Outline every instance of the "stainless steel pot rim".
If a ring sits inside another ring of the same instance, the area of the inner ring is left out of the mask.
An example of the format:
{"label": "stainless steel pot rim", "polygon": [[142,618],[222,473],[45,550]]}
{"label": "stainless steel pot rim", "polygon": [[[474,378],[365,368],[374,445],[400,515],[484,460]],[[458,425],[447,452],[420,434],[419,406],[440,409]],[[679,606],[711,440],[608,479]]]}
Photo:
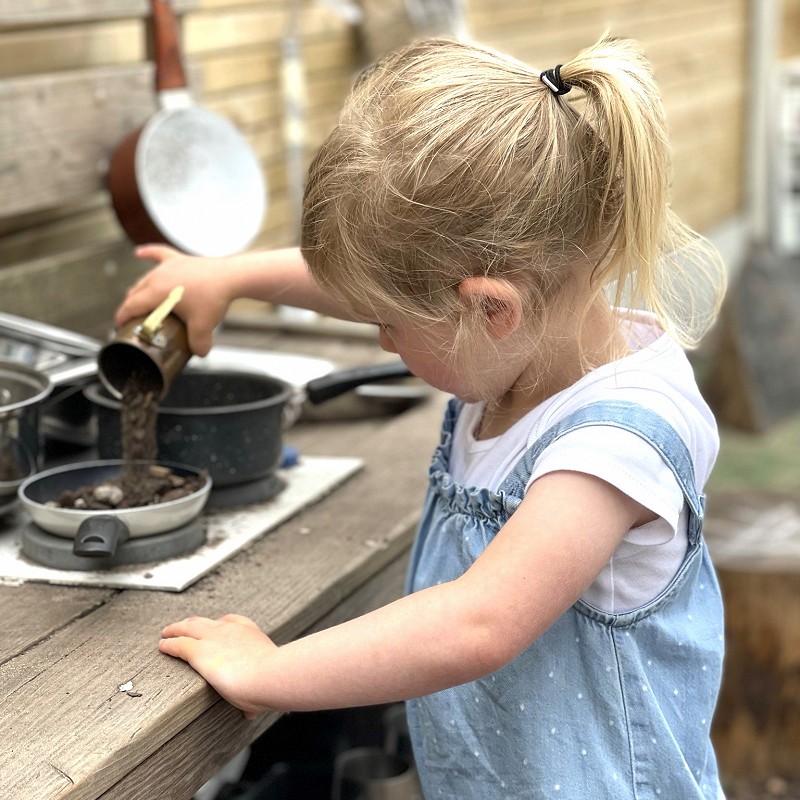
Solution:
{"label": "stainless steel pot rim", "polygon": [[[51,476],[68,472],[88,472],[93,469],[121,467],[125,462],[121,459],[105,459],[68,464],[38,472],[24,480],[18,489],[18,496],[27,506],[42,509],[50,509],[50,507],[27,496],[26,492],[31,485],[44,481]],[[178,505],[184,504],[188,498],[201,496],[209,493],[212,485],[212,479],[206,474],[206,480],[202,487],[191,495],[151,506],[140,506],[116,510],[101,510],[57,508],[59,515],[65,518],[85,519],[87,517],[112,514],[124,517],[160,509],[165,511]],[[200,468],[181,463],[157,460],[159,461],[134,461],[128,463],[155,465],[181,470],[198,476],[204,472]]]}
{"label": "stainless steel pot rim", "polygon": [[44,401],[50,394],[53,389],[52,381],[46,373],[13,360],[0,360],[0,384],[4,376],[9,376],[16,379],[21,379],[30,386],[35,393],[24,399],[0,405],[0,415],[4,415]]}
{"label": "stainless steel pot rim", "polygon": [[[281,379],[261,374],[237,371],[215,371],[205,369],[191,373],[199,375],[213,374],[223,378],[228,376],[248,378],[277,387],[279,391],[263,399],[250,402],[213,406],[182,407],[159,404],[159,413],[178,416],[195,417],[236,413],[261,410],[286,403],[296,392],[295,388]],[[86,397],[98,405],[111,410],[120,410],[121,400],[100,393],[104,390],[100,383],[92,383],[83,390]]]}
{"label": "stainless steel pot rim", "polygon": [[101,345],[99,341],[90,337],[53,325],[15,315],[5,312],[0,312],[0,332],[11,340],[20,343],[26,343],[37,348],[47,349],[62,355],[84,357],[96,354]]}

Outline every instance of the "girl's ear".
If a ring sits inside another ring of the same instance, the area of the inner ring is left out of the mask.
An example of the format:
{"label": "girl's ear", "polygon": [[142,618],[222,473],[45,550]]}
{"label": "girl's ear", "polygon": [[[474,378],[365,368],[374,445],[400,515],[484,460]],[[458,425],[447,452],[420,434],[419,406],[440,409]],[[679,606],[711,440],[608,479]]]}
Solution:
{"label": "girl's ear", "polygon": [[458,286],[458,291],[462,300],[473,312],[477,310],[482,316],[487,333],[494,339],[502,340],[512,334],[523,322],[522,299],[518,291],[507,282],[492,277],[476,277],[465,278]]}

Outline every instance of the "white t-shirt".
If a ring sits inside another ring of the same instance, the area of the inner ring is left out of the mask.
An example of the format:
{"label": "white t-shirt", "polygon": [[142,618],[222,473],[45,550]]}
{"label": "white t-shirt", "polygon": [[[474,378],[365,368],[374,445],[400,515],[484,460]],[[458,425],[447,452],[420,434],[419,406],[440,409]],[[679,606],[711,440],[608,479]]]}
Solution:
{"label": "white t-shirt", "polygon": [[[581,407],[598,400],[623,400],[637,403],[657,413],[671,425],[687,445],[694,467],[698,493],[703,489],[718,453],[719,441],[715,419],[699,391],[691,366],[681,348],[646,316],[637,314],[631,326],[631,354],[595,369],[568,388],[547,399],[498,437],[476,441],[474,434],[483,413],[483,404],[465,404],[455,426],[450,467],[454,480],[462,484],[497,491],[520,457],[546,430]],[[582,599],[608,613],[623,613],[649,602],[665,588],[682,563],[687,547],[688,512],[680,486],[658,451],[638,435],[612,426],[589,426],[566,434],[546,448],[536,463],[529,484],[548,472],[567,470],[592,474],[614,486],[659,516],[655,521],[629,531]]]}

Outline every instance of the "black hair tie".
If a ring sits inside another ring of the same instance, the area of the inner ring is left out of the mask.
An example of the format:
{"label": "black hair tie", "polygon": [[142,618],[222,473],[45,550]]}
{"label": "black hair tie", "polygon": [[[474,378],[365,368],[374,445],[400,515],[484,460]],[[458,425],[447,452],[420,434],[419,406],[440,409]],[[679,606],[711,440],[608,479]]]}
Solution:
{"label": "black hair tie", "polygon": [[563,65],[559,64],[553,69],[546,70],[540,73],[540,80],[557,96],[563,95],[569,92],[572,87],[561,79],[560,70]]}

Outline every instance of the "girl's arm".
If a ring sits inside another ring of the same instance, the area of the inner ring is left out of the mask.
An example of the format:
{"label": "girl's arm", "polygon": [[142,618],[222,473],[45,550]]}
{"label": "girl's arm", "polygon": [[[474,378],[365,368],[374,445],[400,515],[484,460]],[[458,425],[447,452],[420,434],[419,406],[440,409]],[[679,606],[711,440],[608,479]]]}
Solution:
{"label": "girl's arm", "polygon": [[116,313],[115,322],[119,327],[130,318],[146,314],[157,306],[175,286],[184,285],[184,297],[175,312],[187,323],[191,350],[204,356],[211,348],[213,330],[222,320],[233,299],[245,297],[310,309],[327,315],[348,319],[348,312],[319,286],[310,275],[299,248],[255,252],[224,258],[191,257],[165,245],[148,245],[137,248],[137,257],[157,261],[157,265],[132,286]]}
{"label": "girl's arm", "polygon": [[652,513],[604,481],[589,475],[564,471],[547,474],[533,483],[521,505],[471,568],[460,579],[419,591],[361,617],[278,647],[247,618],[232,615],[216,620],[193,617],[165,627],[159,649],[189,662],[220,694],[249,717],[265,710],[313,710],[390,702],[427,694],[484,676],[505,665],[543,633],[591,584],[625,534],[632,528],[653,518]]}

